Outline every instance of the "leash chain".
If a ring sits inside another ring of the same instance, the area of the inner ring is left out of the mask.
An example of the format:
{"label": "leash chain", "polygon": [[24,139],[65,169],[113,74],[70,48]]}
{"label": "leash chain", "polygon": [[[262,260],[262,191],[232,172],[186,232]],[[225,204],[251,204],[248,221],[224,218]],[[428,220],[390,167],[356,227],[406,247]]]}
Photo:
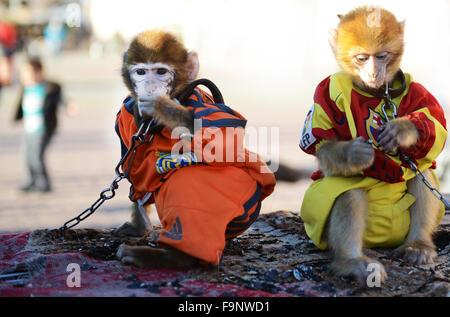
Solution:
{"label": "leash chain", "polygon": [[[438,189],[431,184],[425,176],[418,168],[414,162],[405,154],[399,151],[402,160],[408,164],[410,168],[414,173],[424,184],[431,192],[434,196],[444,204],[445,208],[445,214],[450,214],[450,203]],[[389,118],[384,109],[385,104],[389,106],[387,107],[393,106],[393,119],[395,119],[397,115],[397,111],[396,106],[391,100],[388,88],[388,84],[386,84],[386,89],[384,95],[385,103],[382,107],[383,112],[387,121],[389,121]]]}
{"label": "leash chain", "polygon": [[[128,174],[135,156],[136,150],[139,146],[145,143],[149,144],[155,136],[152,134],[147,142],[145,140],[154,122],[153,118],[150,122],[146,121],[142,122],[137,132],[132,137],[130,147],[118,163],[115,169],[116,176],[110,185],[110,186],[101,191],[98,199],[88,208],[75,217],[64,223],[59,229],[64,230],[74,227],[94,213],[105,201],[112,199],[115,195],[115,191],[119,187],[118,183],[124,178],[128,178]],[[123,164],[130,155],[130,159],[127,170],[123,171]]]}
{"label": "leash chain", "polygon": [[414,173],[424,184],[431,192],[434,196],[444,204],[446,210],[445,214],[450,214],[450,203],[438,189],[431,184],[425,176],[418,168],[415,164],[415,163],[410,160],[408,156],[402,153],[401,155],[403,160],[410,166],[410,168]]}

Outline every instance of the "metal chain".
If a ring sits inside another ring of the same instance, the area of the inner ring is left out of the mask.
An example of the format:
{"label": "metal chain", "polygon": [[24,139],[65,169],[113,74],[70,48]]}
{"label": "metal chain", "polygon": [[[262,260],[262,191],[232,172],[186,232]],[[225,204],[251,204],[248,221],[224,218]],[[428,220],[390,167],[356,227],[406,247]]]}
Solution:
{"label": "metal chain", "polygon": [[[136,134],[132,136],[130,148],[128,150],[118,163],[115,169],[116,176],[115,178],[108,188],[101,191],[100,196],[91,206],[82,212],[80,214],[64,223],[59,229],[64,230],[74,227],[94,213],[106,200],[112,199],[115,195],[115,190],[119,188],[118,183],[123,179],[128,177],[128,174],[132,164],[136,150],[139,146],[145,143],[149,144],[155,136],[152,134],[147,142],[145,140],[154,122],[153,118],[150,122],[146,121],[142,122]],[[123,162],[131,155],[127,170],[123,171]]]}
{"label": "metal chain", "polygon": [[[439,190],[432,185],[425,176],[418,168],[414,162],[405,154],[399,151],[402,160],[408,164],[410,168],[414,173],[424,184],[431,192],[434,196],[444,204],[445,208],[445,214],[450,214],[450,203]],[[397,113],[396,105],[392,101],[389,92],[389,87],[386,83],[386,89],[384,95],[385,103],[382,107],[382,111],[385,116],[386,121],[390,121],[388,116],[384,108],[387,104],[388,107],[393,106],[393,113],[392,115],[393,119],[396,119]]]}
{"label": "metal chain", "polygon": [[450,214],[450,203],[438,189],[431,184],[425,176],[418,168],[415,163],[410,160],[408,156],[402,153],[402,159],[409,165],[411,169],[414,173],[424,184],[431,192],[434,196],[444,204],[446,210],[445,214]]}

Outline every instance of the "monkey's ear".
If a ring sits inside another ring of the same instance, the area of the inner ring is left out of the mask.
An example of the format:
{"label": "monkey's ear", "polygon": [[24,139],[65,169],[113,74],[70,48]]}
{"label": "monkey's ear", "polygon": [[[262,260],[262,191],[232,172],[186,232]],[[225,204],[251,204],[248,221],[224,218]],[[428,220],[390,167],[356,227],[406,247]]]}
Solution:
{"label": "monkey's ear", "polygon": [[337,17],[340,19],[338,20],[342,20],[343,16],[342,14],[337,14]]}
{"label": "monkey's ear", "polygon": [[400,22],[399,23],[399,24],[402,34],[404,34],[405,28],[405,20],[404,20]]}
{"label": "monkey's ear", "polygon": [[338,33],[336,29],[329,28],[328,36],[329,44],[334,54],[335,52],[336,54],[337,39],[337,35]]}
{"label": "monkey's ear", "polygon": [[197,78],[199,71],[199,61],[198,54],[194,51],[188,53],[187,62],[186,66],[188,74],[188,79],[191,81],[195,80]]}

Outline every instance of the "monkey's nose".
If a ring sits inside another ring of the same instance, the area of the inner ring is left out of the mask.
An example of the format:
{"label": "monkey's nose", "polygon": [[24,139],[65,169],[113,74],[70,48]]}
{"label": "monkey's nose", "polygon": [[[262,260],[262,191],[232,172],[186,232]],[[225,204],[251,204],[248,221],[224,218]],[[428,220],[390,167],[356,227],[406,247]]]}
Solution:
{"label": "monkey's nose", "polygon": [[148,86],[145,90],[148,95],[150,96],[154,94],[155,92],[155,88],[150,86],[150,87]]}
{"label": "monkey's nose", "polygon": [[372,76],[375,79],[377,76],[377,64],[374,57],[372,55],[367,62],[367,68],[369,72],[371,78]]}

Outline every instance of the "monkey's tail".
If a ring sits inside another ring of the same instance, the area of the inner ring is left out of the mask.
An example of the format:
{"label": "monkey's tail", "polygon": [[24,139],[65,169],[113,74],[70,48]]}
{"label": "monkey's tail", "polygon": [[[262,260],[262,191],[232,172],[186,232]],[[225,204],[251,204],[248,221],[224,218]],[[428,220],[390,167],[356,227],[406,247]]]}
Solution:
{"label": "monkey's tail", "polygon": [[278,166],[272,166],[271,161],[267,161],[266,163],[275,175],[276,180],[279,181],[289,182],[291,183],[296,182],[302,179],[308,179],[313,172],[313,170],[304,169],[300,168],[294,168],[289,166],[282,162],[279,163]]}

